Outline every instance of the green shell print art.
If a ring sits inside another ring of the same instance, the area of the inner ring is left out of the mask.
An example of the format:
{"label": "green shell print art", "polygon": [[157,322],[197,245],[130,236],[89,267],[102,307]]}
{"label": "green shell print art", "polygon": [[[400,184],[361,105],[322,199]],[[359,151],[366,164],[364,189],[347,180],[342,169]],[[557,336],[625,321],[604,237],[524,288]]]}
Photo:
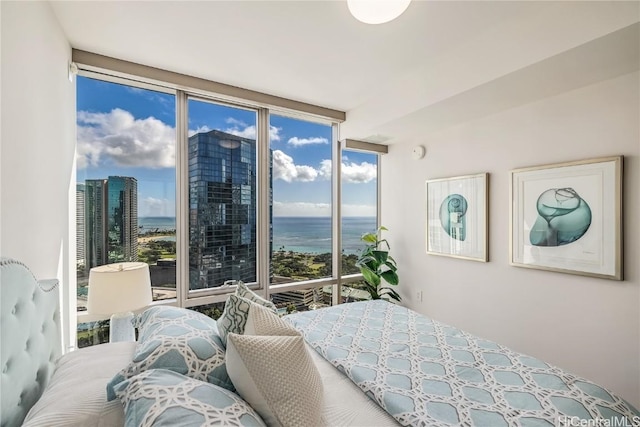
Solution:
{"label": "green shell print art", "polygon": [[448,235],[454,239],[464,241],[466,236],[466,220],[465,216],[468,208],[468,202],[461,194],[452,194],[445,198],[440,207],[439,215],[442,226]]}
{"label": "green shell print art", "polygon": [[530,243],[535,246],[560,246],[569,244],[578,240],[585,234],[591,225],[592,217],[591,209],[585,200],[572,188],[556,188],[547,190],[540,194],[537,200],[536,208],[539,215],[530,232]]}

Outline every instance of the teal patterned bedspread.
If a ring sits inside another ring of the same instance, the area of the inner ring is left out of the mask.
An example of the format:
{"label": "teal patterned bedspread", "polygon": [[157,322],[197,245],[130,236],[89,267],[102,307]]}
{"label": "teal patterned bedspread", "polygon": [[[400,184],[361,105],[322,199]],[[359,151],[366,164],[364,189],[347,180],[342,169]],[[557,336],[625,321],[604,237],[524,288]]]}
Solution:
{"label": "teal patterned bedspread", "polygon": [[533,358],[425,317],[411,310],[388,302],[378,300],[352,303],[287,316],[283,318],[300,331],[311,346],[348,377],[401,424],[407,426],[547,426],[577,425],[584,420],[594,420],[595,425],[640,426],[640,413],[625,401],[597,385]]}

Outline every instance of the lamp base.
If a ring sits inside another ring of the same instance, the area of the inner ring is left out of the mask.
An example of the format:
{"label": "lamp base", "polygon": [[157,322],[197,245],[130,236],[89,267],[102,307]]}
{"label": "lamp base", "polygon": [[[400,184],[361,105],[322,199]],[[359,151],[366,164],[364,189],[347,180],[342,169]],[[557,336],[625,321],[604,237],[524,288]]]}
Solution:
{"label": "lamp base", "polygon": [[131,312],[126,312],[122,313],[117,313],[112,315],[110,319],[110,323],[109,342],[128,342],[135,341],[135,330],[133,326],[133,318],[134,314]]}

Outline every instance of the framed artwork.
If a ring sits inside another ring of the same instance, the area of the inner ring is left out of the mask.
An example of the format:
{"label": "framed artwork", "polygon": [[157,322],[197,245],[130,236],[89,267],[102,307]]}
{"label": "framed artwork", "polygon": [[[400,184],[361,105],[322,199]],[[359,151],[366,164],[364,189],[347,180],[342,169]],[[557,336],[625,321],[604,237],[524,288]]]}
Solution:
{"label": "framed artwork", "polygon": [[488,262],[488,172],[473,175],[427,180],[426,184],[427,203],[426,240],[426,249],[428,254],[439,255],[484,262]]}
{"label": "framed artwork", "polygon": [[565,163],[523,168],[511,171],[510,256],[510,265],[618,280],[623,279],[622,260],[622,156],[617,156]]}

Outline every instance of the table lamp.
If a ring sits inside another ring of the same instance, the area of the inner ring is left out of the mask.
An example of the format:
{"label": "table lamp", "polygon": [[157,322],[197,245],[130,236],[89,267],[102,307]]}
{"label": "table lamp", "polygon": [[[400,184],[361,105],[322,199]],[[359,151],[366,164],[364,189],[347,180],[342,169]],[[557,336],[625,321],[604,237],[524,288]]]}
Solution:
{"label": "table lamp", "polygon": [[150,276],[148,264],[141,262],[124,262],[120,263],[109,264],[91,268],[89,276],[88,303],[88,314],[110,315],[110,332],[109,336],[110,342],[127,341],[135,341],[135,331],[132,323],[133,315],[132,311],[149,305],[152,301]]}

